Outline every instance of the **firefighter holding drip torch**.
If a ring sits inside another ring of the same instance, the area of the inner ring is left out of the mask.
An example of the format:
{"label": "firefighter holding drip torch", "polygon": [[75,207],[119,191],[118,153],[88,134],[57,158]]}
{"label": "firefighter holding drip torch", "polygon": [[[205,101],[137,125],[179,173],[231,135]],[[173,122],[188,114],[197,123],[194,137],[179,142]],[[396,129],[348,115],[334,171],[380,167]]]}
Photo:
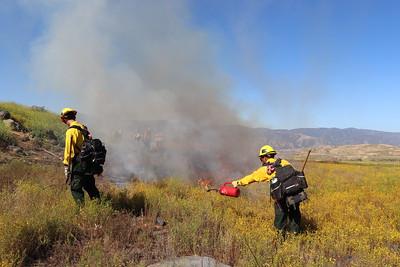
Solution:
{"label": "firefighter holding drip torch", "polygon": [[[259,158],[262,163],[261,167],[252,173],[237,180],[231,182],[234,187],[241,186],[245,186],[254,182],[270,182],[272,183],[278,179],[277,173],[283,173],[279,170],[289,170],[295,172],[295,170],[287,160],[276,158],[275,157],[277,153],[274,148],[268,145],[261,146],[259,153]],[[287,231],[293,233],[299,233],[301,229],[300,226],[301,215],[300,211],[299,202],[289,206],[286,198],[280,199],[279,200],[274,198],[274,206],[275,214],[274,225],[278,230],[283,232]]]}

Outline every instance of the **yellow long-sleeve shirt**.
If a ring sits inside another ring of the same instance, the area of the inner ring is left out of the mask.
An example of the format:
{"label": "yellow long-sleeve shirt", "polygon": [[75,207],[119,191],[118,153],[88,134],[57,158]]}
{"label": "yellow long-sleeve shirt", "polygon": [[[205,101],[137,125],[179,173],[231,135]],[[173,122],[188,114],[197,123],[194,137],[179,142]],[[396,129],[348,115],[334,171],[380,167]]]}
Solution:
{"label": "yellow long-sleeve shirt", "polygon": [[[267,173],[267,166],[263,166],[258,169],[252,173],[246,176],[245,176],[237,181],[239,186],[244,186],[254,182],[267,182],[271,180],[275,177],[276,173],[276,171],[270,174]],[[281,167],[286,166],[291,164],[286,160],[281,159]],[[269,162],[272,163],[276,161],[276,159],[269,159]]]}
{"label": "yellow long-sleeve shirt", "polygon": [[[67,166],[69,166],[71,162],[72,164],[72,159],[81,151],[82,145],[84,141],[84,136],[80,130],[73,128],[69,128],[66,132],[65,144],[64,157],[63,164]],[[83,128],[85,127],[77,121],[73,121],[69,126],[69,127],[73,126],[77,126]]]}

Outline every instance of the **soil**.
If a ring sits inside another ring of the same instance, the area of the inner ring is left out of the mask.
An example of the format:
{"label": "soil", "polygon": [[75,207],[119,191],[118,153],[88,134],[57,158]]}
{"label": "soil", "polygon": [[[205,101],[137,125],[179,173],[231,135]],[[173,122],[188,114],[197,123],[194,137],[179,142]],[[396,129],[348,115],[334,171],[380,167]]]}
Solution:
{"label": "soil", "polygon": [[63,149],[60,145],[56,145],[50,140],[42,140],[35,138],[33,138],[29,132],[23,132],[11,131],[16,140],[16,144],[8,146],[1,148],[0,153],[0,164],[9,162],[11,160],[16,159],[31,163],[61,164],[62,160],[63,153]]}

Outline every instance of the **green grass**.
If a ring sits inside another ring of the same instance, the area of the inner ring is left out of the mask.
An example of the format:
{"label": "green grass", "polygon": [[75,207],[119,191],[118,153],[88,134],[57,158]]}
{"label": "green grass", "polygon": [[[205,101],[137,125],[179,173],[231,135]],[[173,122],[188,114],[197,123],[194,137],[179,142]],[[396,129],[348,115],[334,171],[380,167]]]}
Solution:
{"label": "green grass", "polygon": [[[84,209],[79,210],[70,196],[70,192],[63,183],[62,171],[61,167],[49,166],[31,165],[18,161],[13,161],[8,164],[0,166],[0,175],[1,179],[0,188],[0,266],[15,266],[28,265],[35,261],[48,257],[55,246],[61,244],[71,246],[83,239],[86,230],[98,224],[104,224],[106,218],[112,214],[112,208],[106,203],[100,203],[92,202],[87,204]],[[60,253],[59,258],[64,254]]]}
{"label": "green grass", "polygon": [[53,131],[59,142],[62,142],[64,138],[65,127],[62,123],[57,115],[51,112],[47,111],[43,111],[35,110],[30,107],[14,103],[4,102],[0,102],[0,110],[8,110],[11,114],[12,118],[23,124],[34,136],[42,139],[48,137],[49,131]]}

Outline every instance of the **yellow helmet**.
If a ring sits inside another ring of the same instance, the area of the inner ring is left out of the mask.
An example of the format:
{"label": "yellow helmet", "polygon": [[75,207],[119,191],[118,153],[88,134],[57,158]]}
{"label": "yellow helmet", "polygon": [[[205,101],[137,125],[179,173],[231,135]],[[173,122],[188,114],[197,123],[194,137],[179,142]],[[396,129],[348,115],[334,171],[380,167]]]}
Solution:
{"label": "yellow helmet", "polygon": [[271,155],[276,155],[277,153],[274,148],[268,145],[265,145],[261,147],[259,153],[259,157],[270,155],[273,156]]}
{"label": "yellow helmet", "polygon": [[62,110],[60,116],[63,117],[67,117],[65,116],[70,115],[75,116],[77,113],[77,111],[71,108],[65,108],[63,109]]}

